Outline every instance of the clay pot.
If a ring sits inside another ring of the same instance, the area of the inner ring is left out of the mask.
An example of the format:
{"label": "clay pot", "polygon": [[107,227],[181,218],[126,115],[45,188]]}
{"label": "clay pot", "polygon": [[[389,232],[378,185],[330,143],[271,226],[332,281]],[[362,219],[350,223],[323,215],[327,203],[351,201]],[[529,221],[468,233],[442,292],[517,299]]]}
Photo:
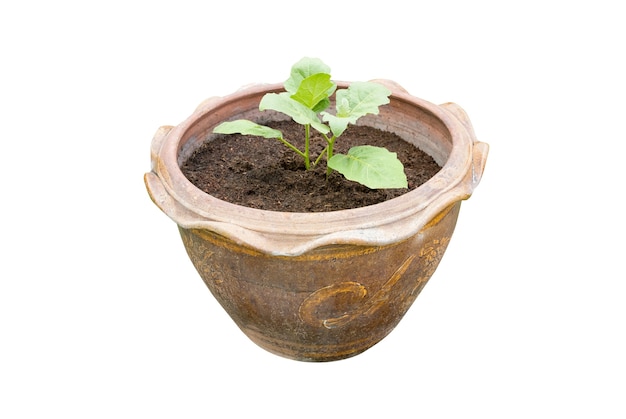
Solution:
{"label": "clay pot", "polygon": [[[202,142],[212,139],[212,129],[224,120],[244,118],[262,123],[282,117],[277,113],[258,111],[259,102],[265,93],[282,91],[282,85],[253,85],[226,97],[212,98],[202,103],[190,117],[176,127],[161,126],[154,137],[151,148],[152,171],[145,175],[145,182],[152,201],[178,225],[183,243],[192,262],[211,292],[243,332],[262,348],[284,357],[305,361],[326,361],[342,359],[361,353],[383,339],[399,322],[434,272],[444,253],[454,230],[462,201],[469,197],[481,179],[488,151],[487,144],[477,141],[467,115],[459,106],[449,103],[438,106],[412,96],[394,82],[378,79],[393,91],[390,104],[380,107],[380,114],[361,118],[358,123],[394,132],[431,155],[443,168],[422,186],[397,198],[367,207],[324,213],[286,213],[253,209],[221,201],[199,190],[181,173],[180,166]],[[340,89],[348,83],[337,82]]]}

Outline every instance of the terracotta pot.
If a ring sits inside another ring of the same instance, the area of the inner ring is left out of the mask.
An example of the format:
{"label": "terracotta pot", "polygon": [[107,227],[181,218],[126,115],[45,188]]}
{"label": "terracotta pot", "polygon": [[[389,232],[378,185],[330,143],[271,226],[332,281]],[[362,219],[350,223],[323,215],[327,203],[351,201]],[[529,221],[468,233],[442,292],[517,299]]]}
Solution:
{"label": "terracotta pot", "polygon": [[[282,91],[282,85],[257,85],[245,88],[231,95],[207,100],[187,119],[176,127],[159,127],[151,146],[152,171],[145,175],[145,183],[153,202],[177,224],[189,257],[209,289],[243,332],[258,345],[275,354],[302,361],[326,361],[342,359],[361,353],[384,338],[399,322],[437,267],[451,238],[462,201],[468,198],[481,179],[488,151],[487,144],[477,141],[468,118],[461,108],[451,103],[438,106],[412,96],[394,82],[378,79],[393,91],[390,104],[380,107],[380,115],[363,117],[358,123],[394,132],[431,155],[443,168],[422,186],[397,198],[372,206],[325,213],[286,213],[253,209],[221,201],[199,190],[181,172],[180,165],[203,142],[212,138],[212,129],[223,120],[245,118],[263,122],[281,117],[277,113],[257,111],[263,94]],[[347,83],[338,82],[339,87],[347,87]]]}

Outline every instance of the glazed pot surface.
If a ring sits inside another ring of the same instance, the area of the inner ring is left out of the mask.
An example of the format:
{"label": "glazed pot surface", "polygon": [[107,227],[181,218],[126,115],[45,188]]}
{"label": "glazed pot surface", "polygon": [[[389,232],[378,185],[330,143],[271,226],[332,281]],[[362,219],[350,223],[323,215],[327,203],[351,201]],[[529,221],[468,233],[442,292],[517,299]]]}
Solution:
{"label": "glazed pot surface", "polygon": [[258,345],[275,354],[302,361],[328,361],[346,358],[361,353],[383,339],[399,322],[434,272],[445,251],[455,226],[461,202],[447,208],[418,235],[396,244],[381,246],[338,245],[319,248],[295,257],[266,255],[204,230],[180,230],[184,245],[193,264],[212,293],[244,333]]}

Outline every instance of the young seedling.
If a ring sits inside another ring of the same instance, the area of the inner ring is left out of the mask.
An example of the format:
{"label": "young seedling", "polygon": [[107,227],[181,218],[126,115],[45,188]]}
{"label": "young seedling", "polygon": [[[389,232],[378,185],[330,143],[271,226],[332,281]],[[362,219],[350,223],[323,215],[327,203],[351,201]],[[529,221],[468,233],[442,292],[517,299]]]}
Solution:
{"label": "young seedling", "polygon": [[[381,84],[370,82],[355,82],[350,84],[348,88],[337,90],[337,86],[331,79],[329,67],[317,58],[304,58],[293,65],[289,79],[284,82],[285,93],[266,93],[259,105],[259,111],[274,110],[285,114],[304,127],[305,144],[303,151],[284,138],[281,131],[243,119],[223,122],[214,129],[214,133],[253,135],[268,138],[277,139],[304,159],[304,165],[307,170],[316,165],[326,155],[328,176],[334,169],[349,180],[358,182],[372,189],[395,188],[408,188],[407,180],[402,163],[398,160],[397,155],[384,148],[366,145],[353,147],[345,154],[334,154],[334,148],[337,138],[341,136],[350,124],[355,124],[360,117],[369,114],[379,114],[379,107],[388,103],[391,92]],[[326,141],[326,146],[316,159],[312,161],[310,150],[311,127],[319,132]],[[334,93],[336,108],[334,114],[327,112]]]}

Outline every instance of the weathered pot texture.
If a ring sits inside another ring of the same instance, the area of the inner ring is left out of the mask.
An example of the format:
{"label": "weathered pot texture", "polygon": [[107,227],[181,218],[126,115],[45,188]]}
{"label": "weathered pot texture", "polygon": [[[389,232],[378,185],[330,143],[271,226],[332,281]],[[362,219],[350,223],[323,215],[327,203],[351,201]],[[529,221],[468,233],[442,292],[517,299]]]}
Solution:
{"label": "weathered pot texture", "polygon": [[[152,170],[145,174],[145,182],[152,201],[178,225],[183,243],[192,262],[211,292],[243,332],[258,345],[275,354],[300,361],[332,361],[354,356],[368,349],[389,334],[402,318],[436,269],[452,236],[462,201],[468,198],[481,179],[488,151],[488,144],[477,141],[466,113],[454,103],[436,105],[412,96],[394,82],[377,79],[393,91],[389,104],[380,108],[380,114],[361,118],[358,123],[393,132],[431,155],[443,167],[436,175],[420,187],[399,197],[372,206],[324,213],[290,213],[253,209],[221,201],[195,187],[181,172],[180,166],[202,142],[211,140],[213,127],[226,120],[247,118],[261,123],[281,117],[276,113],[258,111],[259,102],[265,93],[282,91],[282,85],[252,85],[228,96],[207,99],[179,126],[158,128],[151,145]],[[338,82],[338,88],[347,87],[348,83]]]}

